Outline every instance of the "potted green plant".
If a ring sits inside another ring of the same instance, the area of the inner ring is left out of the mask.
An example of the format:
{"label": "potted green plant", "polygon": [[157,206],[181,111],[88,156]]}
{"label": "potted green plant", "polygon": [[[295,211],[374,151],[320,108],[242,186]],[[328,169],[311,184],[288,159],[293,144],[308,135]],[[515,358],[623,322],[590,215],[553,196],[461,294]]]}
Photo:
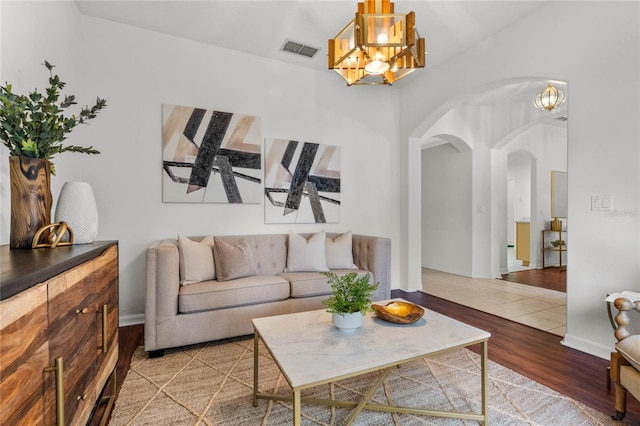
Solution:
{"label": "potted green plant", "polygon": [[66,110],[77,103],[74,95],[67,95],[60,101],[61,91],[66,85],[58,76],[53,74],[54,65],[45,60],[44,65],[49,71],[49,85],[42,94],[37,88],[26,94],[21,95],[13,93],[12,85],[7,83],[0,87],[0,140],[8,148],[11,186],[11,225],[10,248],[30,248],[35,234],[39,228],[50,224],[52,200],[50,189],[50,175],[55,173],[51,160],[55,155],[65,152],[76,152],[88,154],[100,154],[93,146],[85,147],[63,143],[67,136],[76,126],[96,117],[97,113],[107,106],[106,101],[98,97],[95,104],[81,109],[78,116],[65,114]]}
{"label": "potted green plant", "polygon": [[557,240],[551,241],[551,245],[556,248],[565,246],[565,242],[564,241],[559,239],[560,240]]}
{"label": "potted green plant", "polygon": [[371,293],[377,289],[378,284],[369,284],[370,275],[368,273],[360,276],[355,272],[350,272],[343,275],[339,276],[333,272],[321,272],[327,277],[332,289],[332,295],[327,299],[322,302],[328,307],[327,312],[333,313],[332,320],[334,325],[340,330],[344,332],[352,332],[361,327],[363,315],[367,312],[373,311],[371,298]]}

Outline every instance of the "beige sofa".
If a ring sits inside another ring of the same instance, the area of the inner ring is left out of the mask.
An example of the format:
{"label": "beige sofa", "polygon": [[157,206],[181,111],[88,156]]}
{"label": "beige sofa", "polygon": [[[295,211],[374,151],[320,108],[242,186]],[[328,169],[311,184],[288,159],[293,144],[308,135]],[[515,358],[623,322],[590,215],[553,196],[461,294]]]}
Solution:
{"label": "beige sofa", "polygon": [[[181,254],[188,253],[184,246],[186,240],[166,239],[153,242],[146,250],[146,280],[145,349],[152,356],[162,356],[164,349],[220,339],[251,334],[253,330],[251,319],[261,317],[325,308],[322,302],[332,293],[325,276],[316,271],[304,271],[305,266],[289,267],[300,251],[307,250],[297,242],[299,237],[310,238],[311,234],[295,235],[295,246],[303,249],[288,254],[290,234],[271,234],[266,235],[222,236],[208,238],[213,247],[214,264],[217,269],[216,279],[180,285],[189,259],[181,259]],[[353,259],[351,267],[331,270],[340,275],[348,272],[371,273],[372,282],[380,283],[371,300],[382,300],[390,298],[390,267],[391,249],[390,239],[348,233]],[[222,248],[236,249],[244,244],[249,260],[249,272],[240,277],[220,281],[222,273],[237,267],[235,258],[226,254],[226,265]],[[332,257],[329,252],[332,242],[343,241],[347,234],[326,233],[327,260]],[[190,241],[201,241],[203,237],[190,237]]]}

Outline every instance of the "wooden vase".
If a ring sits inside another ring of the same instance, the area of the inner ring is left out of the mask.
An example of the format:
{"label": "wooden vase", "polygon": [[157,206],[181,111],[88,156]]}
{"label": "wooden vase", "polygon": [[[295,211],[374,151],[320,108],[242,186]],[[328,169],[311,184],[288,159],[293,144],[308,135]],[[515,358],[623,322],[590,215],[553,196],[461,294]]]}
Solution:
{"label": "wooden vase", "polygon": [[51,175],[50,162],[44,159],[19,156],[10,156],[9,161],[11,205],[10,248],[31,248],[34,236],[40,227],[51,224],[51,210],[53,201],[50,188],[50,179]]}

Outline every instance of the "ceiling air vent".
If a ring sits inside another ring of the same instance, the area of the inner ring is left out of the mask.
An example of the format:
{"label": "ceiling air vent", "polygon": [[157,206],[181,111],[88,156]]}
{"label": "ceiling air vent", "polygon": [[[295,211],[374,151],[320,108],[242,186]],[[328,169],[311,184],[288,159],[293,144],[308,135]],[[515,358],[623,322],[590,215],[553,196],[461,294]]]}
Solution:
{"label": "ceiling air vent", "polygon": [[301,44],[303,43],[296,42],[289,40],[285,40],[285,41],[280,50],[282,51],[296,54],[310,58],[311,58],[321,49]]}

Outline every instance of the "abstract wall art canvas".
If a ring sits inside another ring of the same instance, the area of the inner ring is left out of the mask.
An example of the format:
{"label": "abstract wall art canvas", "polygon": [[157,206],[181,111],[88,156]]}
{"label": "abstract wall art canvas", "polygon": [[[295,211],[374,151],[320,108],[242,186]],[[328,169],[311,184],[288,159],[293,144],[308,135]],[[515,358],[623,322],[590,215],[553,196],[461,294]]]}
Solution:
{"label": "abstract wall art canvas", "polygon": [[263,192],[262,180],[261,137],[260,118],[254,116],[176,105],[162,104],[163,130],[163,202],[221,203],[239,203],[260,204]]}
{"label": "abstract wall art canvas", "polygon": [[269,138],[265,139],[265,223],[336,223],[340,221],[341,190],[341,163],[339,146],[282,139]]}

